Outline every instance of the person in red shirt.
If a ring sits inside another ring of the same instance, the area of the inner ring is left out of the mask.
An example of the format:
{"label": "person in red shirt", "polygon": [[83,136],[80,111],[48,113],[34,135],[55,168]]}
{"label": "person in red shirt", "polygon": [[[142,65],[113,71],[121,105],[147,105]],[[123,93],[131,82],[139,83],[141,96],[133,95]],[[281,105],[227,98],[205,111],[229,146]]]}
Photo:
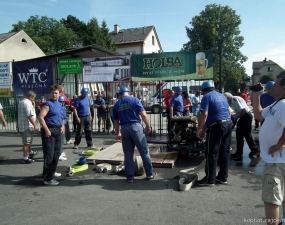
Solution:
{"label": "person in red shirt", "polygon": [[[67,121],[65,125],[65,132],[66,144],[73,144],[74,142],[71,138],[70,130],[69,125],[68,114],[67,117]],[[68,98],[64,93],[64,87],[61,85],[59,85],[59,96],[63,96],[65,99],[65,106],[69,108],[70,104],[70,100]]]}
{"label": "person in red shirt", "polygon": [[163,104],[165,106],[166,110],[167,120],[168,122],[167,127],[168,133],[169,133],[171,129],[170,114],[170,102],[173,95],[174,94],[172,90],[168,89],[164,89],[166,90],[163,90],[164,97]]}
{"label": "person in red shirt", "polygon": [[244,99],[245,101],[246,103],[248,99],[248,94],[246,93],[247,89],[245,89],[241,95],[240,93],[240,97]]}
{"label": "person in red shirt", "polygon": [[190,114],[190,108],[192,105],[192,103],[187,93],[186,92],[182,92],[183,102],[184,111],[183,112],[183,116],[189,116]]}
{"label": "person in red shirt", "polygon": [[[77,127],[77,123],[75,114],[73,113],[72,113],[73,115],[73,132],[76,132]],[[75,95],[74,95],[72,100],[70,102],[70,107],[71,111],[75,110],[74,109],[74,100],[79,96]]]}
{"label": "person in red shirt", "polygon": [[64,86],[60,85],[59,86],[59,95],[64,97],[65,99],[65,104],[66,106],[70,106],[70,101],[66,95],[64,93]]}

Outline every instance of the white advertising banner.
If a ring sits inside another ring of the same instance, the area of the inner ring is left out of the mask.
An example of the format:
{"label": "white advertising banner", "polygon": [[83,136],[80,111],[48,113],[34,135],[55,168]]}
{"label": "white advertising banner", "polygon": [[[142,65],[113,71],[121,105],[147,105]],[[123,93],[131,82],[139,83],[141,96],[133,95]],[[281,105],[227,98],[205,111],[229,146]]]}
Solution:
{"label": "white advertising banner", "polygon": [[0,65],[0,88],[10,88],[11,86],[10,69],[10,63],[8,62],[1,62]]}
{"label": "white advertising banner", "polygon": [[90,58],[83,58],[83,82],[91,82],[89,83],[98,82],[107,82],[126,81],[130,80],[130,57],[129,55],[127,56],[114,56],[110,57]]}

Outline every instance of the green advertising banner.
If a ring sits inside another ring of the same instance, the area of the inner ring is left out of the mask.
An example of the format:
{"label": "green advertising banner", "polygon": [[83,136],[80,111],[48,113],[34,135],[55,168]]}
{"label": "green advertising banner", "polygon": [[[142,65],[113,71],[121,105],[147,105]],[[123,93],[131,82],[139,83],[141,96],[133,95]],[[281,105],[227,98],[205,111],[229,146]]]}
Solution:
{"label": "green advertising banner", "polygon": [[140,55],[131,55],[131,71],[132,81],[139,82],[149,81],[168,80],[196,80],[213,79],[213,54],[211,50],[206,50],[204,51],[198,51],[176,52],[159,53]]}
{"label": "green advertising banner", "polygon": [[82,74],[82,59],[80,58],[68,58],[64,59],[59,59],[59,73],[63,75],[66,74]]}

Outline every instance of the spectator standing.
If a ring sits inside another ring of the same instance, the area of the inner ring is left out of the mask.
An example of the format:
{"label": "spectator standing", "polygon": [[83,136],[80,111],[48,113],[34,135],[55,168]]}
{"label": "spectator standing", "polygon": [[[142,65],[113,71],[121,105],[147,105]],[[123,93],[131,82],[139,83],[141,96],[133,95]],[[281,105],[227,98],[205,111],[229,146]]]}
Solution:
{"label": "spectator standing", "polygon": [[170,107],[170,119],[171,119],[175,116],[182,116],[183,114],[184,109],[183,108],[183,100],[181,95],[182,91],[182,87],[178,86],[177,86],[175,90],[175,95],[171,98]]}
{"label": "spectator standing", "polygon": [[273,95],[274,94],[273,90],[274,84],[276,82],[272,81],[268,81],[266,85],[265,89],[266,87],[266,92],[261,95],[260,98],[260,103],[262,108],[265,108],[270,105],[274,103],[275,101],[275,99]]}
{"label": "spectator standing", "polygon": [[[205,171],[206,175],[203,179],[197,181],[196,183],[201,186],[212,186],[216,184],[227,184],[231,138],[232,126],[232,122],[230,118],[230,114],[229,105],[227,99],[220,93],[214,90],[214,87],[212,83],[208,81],[204,81],[202,85],[203,98],[201,102],[200,115],[198,119],[198,125],[196,134],[197,138],[202,139],[207,131],[206,140],[206,149],[205,153],[206,161]],[[220,170],[216,176],[216,169],[218,158]]]}
{"label": "spectator standing", "polygon": [[191,100],[186,92],[182,92],[183,104],[184,109],[183,112],[183,116],[190,116],[190,108],[192,105],[192,104]]}
{"label": "spectator standing", "polygon": [[174,94],[173,94],[172,90],[168,89],[170,90],[164,90],[164,96],[163,105],[165,106],[166,110],[167,124],[167,129],[168,133],[170,132],[171,128],[170,112],[170,107],[171,107],[170,105],[171,99]]}
{"label": "spectator standing", "polygon": [[74,112],[74,103],[75,99],[79,96],[76,95],[73,95],[73,98],[70,102],[70,106],[73,116],[73,132],[76,132],[77,125],[76,116]]}
{"label": "spectator standing", "polygon": [[93,105],[96,109],[97,108],[98,127],[98,132],[100,132],[101,125],[101,121],[103,121],[103,132],[105,132],[106,126],[106,110],[105,101],[102,97],[102,95],[98,95],[96,100],[95,100]]}
{"label": "spectator standing", "polygon": [[[192,99],[195,95],[193,90],[190,90],[189,93],[189,97],[192,103]],[[190,112],[193,113],[192,109],[193,105],[193,103],[190,107]]]}
{"label": "spectator standing", "polygon": [[243,90],[243,91],[240,95],[240,97],[244,99],[245,102],[247,102],[248,98],[247,89]]}
{"label": "spectator standing", "polygon": [[91,129],[91,123],[92,117],[90,111],[90,105],[91,107],[90,101],[88,97],[89,90],[86,88],[82,88],[81,92],[81,96],[75,99],[74,104],[74,111],[76,118],[77,124],[77,128],[75,140],[73,149],[78,149],[78,145],[80,144],[82,136],[83,130],[84,130],[87,147],[91,149],[93,146],[92,136]]}
{"label": "spectator standing", "polygon": [[[58,102],[61,104],[62,114],[63,119],[63,123],[65,127],[65,132],[67,132],[66,129],[67,118],[65,102],[65,98],[63,96],[59,96]],[[67,158],[65,152],[63,152],[63,150],[64,140],[66,135],[63,133],[61,136],[61,149],[60,154],[61,152],[59,159],[59,161],[63,161],[67,160]]]}
{"label": "spectator standing", "polygon": [[[265,215],[267,220],[267,224],[284,224],[285,212],[285,203],[284,198],[285,180],[284,182],[285,174],[285,104],[285,75],[280,74],[277,78],[272,90],[275,99],[275,103],[263,109],[260,104],[260,99],[262,95],[262,91],[253,93],[254,103],[253,107],[254,115],[260,122],[264,121],[259,133],[259,138],[261,154],[262,159],[265,161],[265,166],[262,179],[262,201],[264,202],[265,210]],[[283,211],[283,222],[278,223],[279,217],[279,207],[282,205]]]}
{"label": "spectator standing", "polygon": [[254,157],[258,152],[258,148],[255,143],[251,134],[252,126],[252,121],[253,117],[244,99],[238,96],[232,96],[232,94],[228,92],[223,93],[228,100],[230,107],[235,111],[236,115],[236,119],[238,119],[236,127],[236,151],[235,153],[231,155],[231,159],[236,160],[241,160],[243,157],[244,137],[251,151],[249,154],[249,158],[254,158]]}
{"label": "spectator standing", "polygon": [[2,121],[4,127],[7,126],[7,122],[6,122],[2,109],[3,111],[3,108],[0,102],[0,118]]}
{"label": "spectator standing", "polygon": [[[114,106],[113,110],[113,114],[115,130],[118,140],[122,142],[124,157],[125,172],[127,180],[127,182],[132,183],[134,178],[135,170],[133,159],[134,153],[134,147],[136,146],[141,156],[147,179],[153,179],[156,174],[153,170],[152,163],[150,158],[148,145],[144,134],[142,125],[140,123],[141,121],[140,116],[146,125],[145,132],[150,134],[151,130],[150,123],[146,113],[140,101],[136,98],[129,96],[129,91],[127,87],[121,87],[119,92],[120,98]],[[121,131],[120,133],[119,125],[121,125]]]}
{"label": "spectator standing", "polygon": [[[255,122],[255,126],[254,130],[258,130],[259,128],[260,122],[254,117]],[[250,96],[251,105],[253,108],[253,95],[251,91]]]}
{"label": "spectator standing", "polygon": [[[69,116],[65,115],[65,120],[66,118],[65,123],[65,134],[66,144],[73,144],[74,142],[71,138],[71,136],[68,117]],[[62,96],[65,100],[64,105],[65,107],[69,107],[70,105],[70,101],[66,95],[64,93],[64,86],[60,85],[59,86],[59,90],[60,96]],[[65,112],[66,114],[66,111]]]}
{"label": "spectator standing", "polygon": [[61,136],[64,132],[63,117],[61,112],[62,110],[61,104],[58,102],[59,94],[59,85],[53,85],[50,89],[50,99],[44,103],[41,109],[39,116],[39,121],[42,127],[41,130],[41,135],[43,148],[44,158],[44,165],[43,172],[44,184],[47,185],[54,186],[60,183],[53,178],[62,175],[56,172],[57,167],[61,149]]}
{"label": "spectator standing", "polygon": [[200,110],[200,106],[201,102],[199,96],[200,98],[201,93],[202,92],[198,90],[194,96],[191,100],[192,100],[192,112],[194,116],[198,116],[198,114]]}
{"label": "spectator standing", "polygon": [[37,153],[37,151],[33,151],[31,150],[31,146],[33,142],[33,137],[34,131],[38,131],[39,129],[36,123],[36,114],[35,109],[32,104],[36,97],[36,93],[33,91],[29,91],[26,95],[24,99],[19,102],[18,109],[18,127],[20,134],[21,132],[23,147],[23,157],[22,162],[28,164],[29,164],[35,161],[32,159]]}

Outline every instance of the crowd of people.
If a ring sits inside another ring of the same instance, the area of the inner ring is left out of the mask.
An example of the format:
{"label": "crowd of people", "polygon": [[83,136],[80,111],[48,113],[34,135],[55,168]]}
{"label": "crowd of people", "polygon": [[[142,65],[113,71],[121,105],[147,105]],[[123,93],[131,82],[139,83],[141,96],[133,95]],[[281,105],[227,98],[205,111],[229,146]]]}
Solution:
{"label": "crowd of people", "polygon": [[[188,116],[192,114],[198,117],[196,137],[206,141],[205,158],[206,158],[205,177],[195,182],[201,186],[211,186],[228,183],[229,160],[243,160],[244,138],[250,149],[249,158],[255,158],[261,156],[266,163],[262,180],[262,199],[265,205],[266,219],[279,219],[279,206],[283,204],[283,215],[285,219],[284,201],[285,177],[285,75],[281,74],[277,78],[276,82],[270,81],[265,85],[266,91],[251,91],[245,90],[238,96],[233,96],[230,92],[221,93],[215,89],[214,85],[209,81],[202,82],[201,91],[185,93],[179,85],[174,91],[170,90],[164,90],[164,98],[163,103],[166,109],[167,118],[169,122],[167,127],[168,131],[172,130],[170,120],[175,116]],[[121,87],[116,95],[112,98],[103,91],[96,94],[96,98],[92,103],[88,97],[90,91],[86,88],[82,88],[80,96],[74,95],[71,102],[64,93],[64,87],[60,85],[53,85],[50,89],[50,93],[48,101],[43,97],[38,105],[34,104],[36,96],[35,92],[29,91],[18,106],[18,128],[22,138],[23,147],[23,154],[22,163],[29,164],[34,162],[33,157],[38,153],[32,150],[33,136],[34,132],[40,130],[44,157],[43,179],[45,185],[56,185],[60,183],[54,179],[62,175],[56,172],[58,161],[66,156],[62,150],[64,139],[68,145],[73,143],[69,130],[66,108],[70,108],[73,113],[73,123],[76,134],[73,148],[77,150],[84,130],[87,147],[93,149],[92,128],[93,114],[91,109],[97,108],[98,126],[98,132],[103,131],[109,133],[112,120],[113,126],[113,132],[122,143],[124,155],[125,171],[127,182],[133,183],[135,170],[133,160],[135,145],[141,155],[147,179],[153,179],[156,174],[153,169],[150,157],[149,150],[145,135],[151,132],[150,122],[139,97],[135,93],[132,97],[127,87]],[[261,123],[259,135],[260,150],[251,136],[253,119]],[[236,126],[236,153],[230,154],[232,131]],[[0,103],[0,116],[3,126],[8,126],[2,111],[2,107]],[[249,108],[247,102],[250,97],[254,115]],[[36,122],[37,115],[36,110],[39,110],[38,119],[41,126],[39,129]],[[140,120],[146,125],[144,131]],[[219,165],[219,172],[217,173],[217,165]]]}

